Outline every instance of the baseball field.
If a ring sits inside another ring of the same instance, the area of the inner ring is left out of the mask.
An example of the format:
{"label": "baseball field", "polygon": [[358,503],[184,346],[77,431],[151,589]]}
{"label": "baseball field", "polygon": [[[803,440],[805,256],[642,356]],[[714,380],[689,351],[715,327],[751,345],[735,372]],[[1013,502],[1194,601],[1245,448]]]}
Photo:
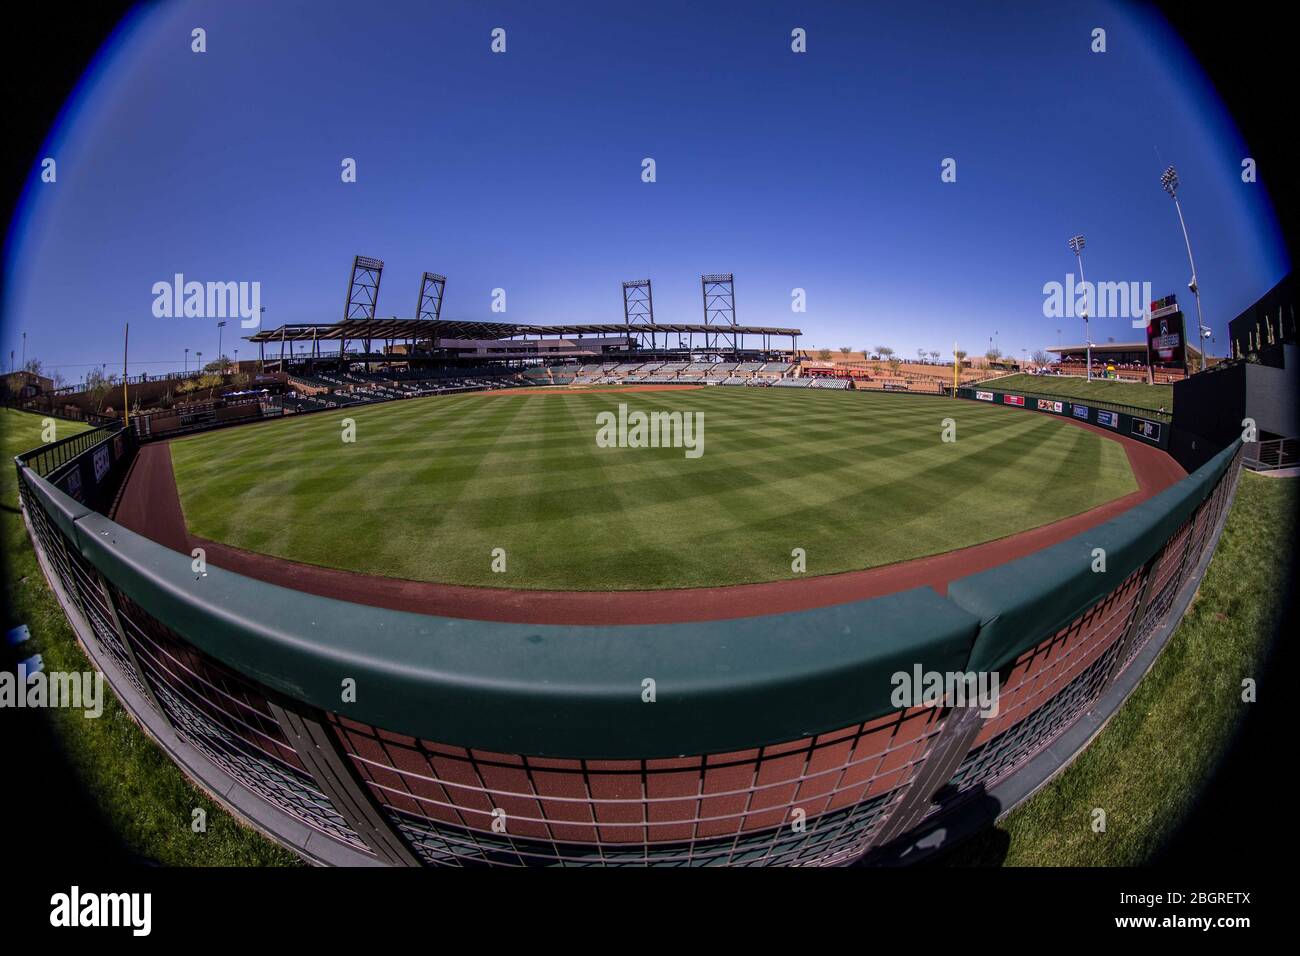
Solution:
{"label": "baseball field", "polygon": [[[712,387],[658,391],[563,391],[472,394],[343,409],[189,437],[169,443],[178,489],[189,534],[243,549],[319,566],[418,581],[534,589],[593,590],[699,587],[791,579],[794,549],[804,549],[808,576],[876,567],[1003,538],[1095,507],[1138,489],[1122,444],[1049,416],[936,397],[796,389]],[[689,430],[664,432],[679,439],[677,447],[638,447],[635,413],[680,413]],[[955,424],[955,441],[942,440],[948,418]]]}

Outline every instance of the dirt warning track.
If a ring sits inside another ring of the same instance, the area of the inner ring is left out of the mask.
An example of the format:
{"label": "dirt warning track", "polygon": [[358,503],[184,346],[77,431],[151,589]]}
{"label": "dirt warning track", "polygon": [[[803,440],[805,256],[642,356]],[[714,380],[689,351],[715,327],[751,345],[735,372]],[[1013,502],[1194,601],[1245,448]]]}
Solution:
{"label": "dirt warning track", "polygon": [[635,591],[554,591],[460,586],[374,576],[304,564],[244,550],[188,534],[173,473],[169,446],[160,442],[140,448],[113,519],[133,531],[188,556],[193,547],[204,547],[210,565],[291,589],[360,604],[456,618],[543,624],[663,624],[694,620],[717,620],[798,611],[876,597],[917,587],[932,587],[942,595],[951,581],[1015,560],[1067,539],[1116,516],[1169,487],[1186,474],[1166,453],[1093,425],[1062,419],[1122,444],[1139,487],[1137,491],[1082,513],[1013,536],[938,555],[865,570],[788,580],[721,587]]}

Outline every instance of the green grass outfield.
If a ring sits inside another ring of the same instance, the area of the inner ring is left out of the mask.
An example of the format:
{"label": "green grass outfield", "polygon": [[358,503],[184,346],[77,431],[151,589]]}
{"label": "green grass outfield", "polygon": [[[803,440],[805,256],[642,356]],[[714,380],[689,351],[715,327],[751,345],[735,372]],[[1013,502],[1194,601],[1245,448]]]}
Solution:
{"label": "green grass outfield", "polygon": [[[805,548],[809,575],[843,572],[936,554],[1025,531],[1137,490],[1122,446],[1052,417],[937,397],[804,390],[715,387],[697,390],[470,394],[353,408],[202,434],[170,443],[187,526],[199,536],[301,562],[406,579],[462,584],[559,589],[629,589],[722,585],[789,578],[792,548]],[[597,415],[624,402],[630,410],[704,413],[703,456],[689,460],[680,448],[598,448]],[[492,573],[491,553],[505,548],[507,573]],[[941,442],[942,421],[955,419],[957,441]],[[356,442],[342,442],[342,421],[355,419]]]}
{"label": "green grass outfield", "polygon": [[[106,824],[127,851],[147,860],[172,865],[294,865],[298,859],[237,822],[195,786],[141,730],[113,696],[109,695],[99,719],[85,719],[79,710],[53,707],[46,712],[72,772],[91,795]],[[84,672],[91,667],[52,591],[47,587],[19,512],[13,456],[41,445],[42,417],[9,409],[0,409],[0,436],[4,454],[0,491],[5,507],[0,512],[4,551],[5,628],[27,623],[32,634],[31,653],[41,653],[46,671]],[[33,806],[39,809],[44,781],[22,782],[16,776],[4,785],[27,793]],[[86,428],[81,423],[57,421],[57,438],[68,437]],[[196,833],[190,828],[195,807],[206,810],[207,832]],[[30,818],[11,821],[14,826],[32,826]],[[61,826],[78,827],[80,820],[59,821]],[[5,752],[17,768],[17,752]]]}
{"label": "green grass outfield", "polygon": [[1167,412],[1173,411],[1173,386],[1166,384],[1147,384],[1139,382],[1098,380],[1089,381],[1083,378],[1070,376],[1042,376],[1023,374],[1016,374],[982,383],[980,387],[993,388],[1001,391],[1022,392],[1085,402],[1106,402],[1157,411],[1163,408]]}

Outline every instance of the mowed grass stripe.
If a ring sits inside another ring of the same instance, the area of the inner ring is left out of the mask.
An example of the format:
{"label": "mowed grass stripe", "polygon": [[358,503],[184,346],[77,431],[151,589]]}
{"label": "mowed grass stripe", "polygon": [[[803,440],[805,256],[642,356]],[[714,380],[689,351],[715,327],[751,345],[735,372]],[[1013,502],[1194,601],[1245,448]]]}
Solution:
{"label": "mowed grass stripe", "polygon": [[[772,485],[778,479],[770,463],[748,450],[760,440],[766,428],[756,416],[739,423],[729,414],[718,415],[705,407],[704,456],[694,460],[686,459],[682,451],[673,450],[656,457],[656,472],[647,479],[636,465],[644,451],[633,449],[610,452],[623,460],[622,470],[634,469],[638,478],[621,486],[625,498],[631,502],[631,515],[639,525],[653,530],[658,551],[673,555],[671,568],[685,560],[679,553],[694,546],[690,540],[683,541],[680,530],[684,512],[691,524],[692,535],[712,541],[707,558],[714,574],[730,579],[747,576],[768,580],[789,573],[789,547],[774,547],[766,537],[751,536],[748,541],[733,540],[736,530],[755,514],[769,515],[782,507],[782,493]],[[656,566],[653,582],[667,580],[663,566]],[[701,566],[696,573],[707,573]]]}
{"label": "mowed grass stripe", "polygon": [[[681,503],[689,503],[691,498],[709,499],[714,495],[711,481],[714,472],[725,471],[741,481],[737,487],[744,487],[745,474],[736,472],[738,457],[719,454],[720,442],[726,442],[728,448],[739,447],[746,461],[764,464],[768,471],[768,481],[776,481],[777,476],[823,478],[831,468],[859,468],[863,463],[862,449],[848,449],[836,456],[816,448],[807,454],[796,454],[806,446],[810,448],[819,429],[814,429],[801,440],[773,433],[786,426],[767,417],[762,430],[751,428],[735,428],[733,419],[710,414],[711,429],[706,429],[707,458],[683,464],[698,481],[690,490],[677,487],[666,489],[659,473],[645,469],[643,452],[639,451],[610,464],[604,471],[605,481],[616,480],[634,485],[629,491],[639,490],[649,503],[668,496]],[[909,429],[886,427],[864,432],[869,441],[867,446],[876,459],[916,448],[916,436],[931,425],[913,420]],[[510,468],[513,473],[534,468],[534,460],[521,458]],[[586,435],[575,440],[593,441],[595,427],[593,414]],[[1015,422],[1002,415],[997,428],[1015,428]],[[850,425],[846,422],[834,429],[841,439]],[[789,436],[798,435],[798,424],[785,428]],[[634,406],[645,412],[655,408],[647,403]],[[580,401],[577,397],[566,398],[558,395],[554,400]],[[888,422],[886,426],[903,424],[902,418]],[[933,434],[938,435],[938,418],[934,422]],[[668,455],[670,461],[680,455]],[[757,423],[758,417],[747,419]]]}
{"label": "mowed grass stripe", "polygon": [[[495,434],[512,406],[496,408],[481,402],[464,409],[447,409],[437,399],[363,409],[371,413],[382,410],[406,412],[392,417],[399,425],[394,431],[387,417],[355,416],[341,410],[275,423],[274,443],[236,441],[243,428],[214,432],[172,443],[172,457],[190,530],[205,537],[234,543],[233,534],[249,549],[333,567],[370,571],[373,551],[385,531],[394,531],[414,504],[408,500],[414,470],[424,479],[414,487],[437,488],[445,500],[471,479],[481,461],[476,458],[462,475],[446,469],[430,476],[427,466],[443,441],[453,445],[470,432]],[[373,481],[373,458],[366,452],[367,445],[402,474],[387,484]],[[349,416],[357,422],[357,443],[343,444],[342,425]],[[419,455],[392,455],[384,450],[412,444],[423,449]],[[359,521],[358,509],[373,511],[378,503],[379,521]],[[356,527],[373,527],[377,533],[357,539]],[[437,509],[426,512],[423,522],[437,521]],[[251,426],[248,431],[270,430],[263,426]],[[197,450],[192,443],[202,440],[203,450]],[[377,420],[383,426],[370,434]],[[443,434],[442,441],[427,437]]]}
{"label": "mowed grass stripe", "polygon": [[[407,401],[201,435],[172,444],[179,485],[190,529],[202,536],[299,561],[403,578],[478,585],[565,589],[622,589],[720,585],[789,578],[792,548],[807,549],[810,574],[836,573],[929,555],[1010,535],[1095,506],[1137,489],[1121,445],[1048,416],[935,397],[711,388],[701,390],[477,395]],[[704,413],[704,455],[690,460],[681,448],[597,448],[597,413],[636,410]],[[345,446],[340,439],[343,417],[357,423],[357,443]],[[942,422],[949,417],[957,422],[957,442],[940,441]],[[506,551],[507,573],[491,572],[492,549]]]}

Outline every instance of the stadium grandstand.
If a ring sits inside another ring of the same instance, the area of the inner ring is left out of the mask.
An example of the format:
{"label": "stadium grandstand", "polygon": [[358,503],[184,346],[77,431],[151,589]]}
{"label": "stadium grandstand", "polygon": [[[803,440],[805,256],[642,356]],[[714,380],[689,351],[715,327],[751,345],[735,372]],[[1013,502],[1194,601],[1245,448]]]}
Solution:
{"label": "stadium grandstand", "polygon": [[[1091,356],[1094,376],[1102,375],[1123,380],[1162,383],[1169,383],[1184,379],[1188,372],[1181,366],[1173,365],[1169,366],[1151,365],[1148,376],[1148,351],[1146,341],[1092,343]],[[1058,357],[1053,369],[1061,374],[1085,375],[1088,361],[1088,344],[1050,347],[1044,350]],[[1199,368],[1202,361],[1202,351],[1189,341],[1186,346],[1190,361]]]}
{"label": "stadium grandstand", "polygon": [[444,320],[441,315],[446,278],[426,271],[422,278],[415,319],[375,317],[384,262],[358,255],[354,260],[343,318],[336,322],[287,324],[246,336],[258,349],[259,370],[313,374],[323,369],[372,371],[379,367],[413,370],[520,370],[533,366],[566,368],[546,377],[554,385],[595,378],[595,363],[622,362],[607,373],[628,381],[647,381],[652,374],[671,375],[681,381],[728,372],[741,363],[789,362],[798,352],[799,328],[740,325],[736,320],[732,274],[701,275],[704,315],[701,323],[660,323],[655,320],[649,279],[624,283],[624,319],[620,322],[544,325],[497,321]]}

